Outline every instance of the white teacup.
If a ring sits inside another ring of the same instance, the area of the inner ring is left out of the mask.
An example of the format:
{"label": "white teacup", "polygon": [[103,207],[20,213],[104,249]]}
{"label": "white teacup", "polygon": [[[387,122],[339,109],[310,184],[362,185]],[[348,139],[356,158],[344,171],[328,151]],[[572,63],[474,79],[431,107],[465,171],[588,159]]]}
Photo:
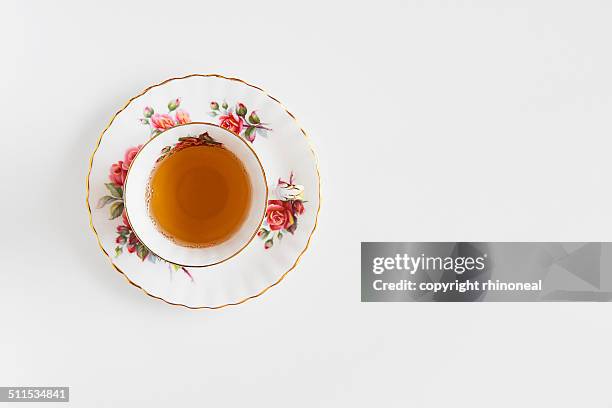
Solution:
{"label": "white teacup", "polygon": [[[194,267],[203,267],[220,263],[239,253],[255,236],[261,225],[265,214],[268,194],[266,176],[260,161],[249,142],[237,135],[214,124],[202,122],[193,122],[174,127],[159,134],[143,146],[132,162],[124,186],[124,200],[127,216],[134,233],[147,248],[162,259],[178,265]],[[213,246],[201,248],[188,247],[179,245],[161,233],[150,216],[147,199],[148,186],[151,174],[163,148],[177,143],[180,137],[196,137],[207,132],[215,141],[221,143],[239,159],[244,167],[251,183],[251,204],[244,222],[234,235],[225,241]]]}

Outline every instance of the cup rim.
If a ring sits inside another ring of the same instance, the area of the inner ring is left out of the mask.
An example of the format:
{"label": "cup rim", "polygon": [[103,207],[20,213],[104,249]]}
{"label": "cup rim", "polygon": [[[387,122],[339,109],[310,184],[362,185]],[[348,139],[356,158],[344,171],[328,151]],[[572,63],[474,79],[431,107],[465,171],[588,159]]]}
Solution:
{"label": "cup rim", "polygon": [[206,125],[220,129],[234,136],[247,146],[255,158],[260,168],[263,177],[264,189],[265,189],[263,210],[256,228],[248,240],[235,252],[215,262],[201,265],[179,263],[166,259],[150,249],[141,238],[133,227],[129,217],[127,202],[128,201],[124,200],[125,210],[125,214],[131,229],[138,240],[146,246],[149,251],[162,260],[171,264],[183,267],[204,268],[220,264],[236,256],[244,250],[253,240],[262,226],[267,209],[269,191],[265,169],[261,161],[254,148],[244,138],[232,131],[210,122],[200,121],[194,121],[182,124],[178,124],[168,129],[167,128],[145,142],[134,157],[127,172],[124,185],[124,197],[127,197],[127,182],[133,164],[141,153],[149,143],[156,139],[163,134],[171,130],[181,127],[192,125]]}

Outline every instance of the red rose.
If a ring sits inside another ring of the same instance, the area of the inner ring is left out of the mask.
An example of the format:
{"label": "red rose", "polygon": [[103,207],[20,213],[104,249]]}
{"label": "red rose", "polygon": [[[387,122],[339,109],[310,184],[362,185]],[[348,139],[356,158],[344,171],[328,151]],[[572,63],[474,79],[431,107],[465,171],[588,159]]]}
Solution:
{"label": "red rose", "polygon": [[293,203],[293,210],[294,214],[300,215],[303,214],[303,213],[305,209],[302,201],[300,200],[295,200]]}
{"label": "red rose", "polygon": [[132,245],[136,245],[140,243],[140,242],[137,237],[134,233],[135,232],[131,232],[128,238],[128,244]]}
{"label": "red rose", "polygon": [[109,177],[111,181],[115,184],[119,186],[123,186],[125,179],[127,175],[127,170],[123,168],[123,161],[119,161],[111,166]]}
{"label": "red rose", "polygon": [[142,147],[142,145],[129,148],[125,153],[123,161],[119,161],[111,166],[109,177],[111,181],[115,184],[119,186],[123,186],[125,182],[127,175],[128,170],[131,163],[138,152]]}
{"label": "red rose", "polygon": [[220,125],[221,127],[229,130],[239,135],[242,130],[244,122],[242,118],[233,114],[232,112],[227,115],[223,115],[219,117]]}
{"label": "red rose", "polygon": [[137,145],[139,146],[132,147],[126,150],[122,167],[127,171],[129,168],[133,160],[139,151],[142,147],[142,145]]}
{"label": "red rose", "polygon": [[292,213],[291,202],[284,202],[280,200],[269,200],[268,205],[266,212],[267,221],[269,226],[271,230],[279,230],[286,229],[292,225],[294,221]]}

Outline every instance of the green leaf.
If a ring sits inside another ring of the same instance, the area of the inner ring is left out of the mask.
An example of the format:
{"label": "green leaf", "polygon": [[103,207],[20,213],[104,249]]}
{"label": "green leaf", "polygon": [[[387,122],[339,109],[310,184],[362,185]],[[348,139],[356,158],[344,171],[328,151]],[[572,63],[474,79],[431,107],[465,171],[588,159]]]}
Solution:
{"label": "green leaf", "polygon": [[173,147],[169,146],[164,147],[161,151],[161,153],[168,153],[171,149]]}
{"label": "green leaf", "polygon": [[215,117],[219,114],[215,111],[211,111],[210,113],[209,111],[209,115],[213,117]]}
{"label": "green leaf", "polygon": [[252,134],[255,132],[256,127],[252,126],[248,126],[245,132],[245,136],[250,139]]}
{"label": "green leaf", "polygon": [[279,231],[277,235],[277,238],[280,240],[282,240],[283,236],[282,232]]}
{"label": "green leaf", "polygon": [[113,183],[105,183],[106,188],[108,189],[112,196],[119,199],[123,198],[123,191],[122,187],[118,186]]}
{"label": "green leaf", "polygon": [[178,271],[181,267],[181,266],[171,263],[170,264],[171,267],[174,272]]}
{"label": "green leaf", "polygon": [[111,220],[117,218],[122,215],[123,209],[124,209],[124,205],[123,201],[116,201],[111,205],[110,210],[110,218]]}
{"label": "green leaf", "polygon": [[122,247],[118,246],[115,249],[115,257],[117,257],[122,254],[123,250],[122,251]]}
{"label": "green leaf", "polygon": [[100,209],[101,208],[102,208],[109,203],[117,200],[118,199],[108,195],[106,196],[101,197],[97,204],[96,208]]}
{"label": "green leaf", "polygon": [[143,261],[144,261],[149,253],[149,250],[141,243],[140,243],[136,245],[136,252],[139,258]]}

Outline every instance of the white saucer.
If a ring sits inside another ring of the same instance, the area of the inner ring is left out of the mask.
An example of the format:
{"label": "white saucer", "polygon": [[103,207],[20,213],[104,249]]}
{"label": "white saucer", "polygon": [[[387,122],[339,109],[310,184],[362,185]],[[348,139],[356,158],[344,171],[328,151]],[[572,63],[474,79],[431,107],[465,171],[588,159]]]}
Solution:
{"label": "white saucer", "polygon": [[[240,303],[260,295],[279,282],[295,267],[307,247],[316,226],[320,202],[320,183],[316,157],[304,131],[300,128],[295,119],[278,101],[259,88],[237,79],[214,75],[195,74],[180,78],[174,78],[150,87],[132,99],[115,115],[100,136],[92,156],[87,182],[87,201],[91,226],[103,252],[119,272],[147,294],[171,304],[194,308],[219,308]],[[213,122],[234,132],[251,142],[264,167],[270,185],[267,216],[257,238],[236,256],[222,263],[202,268],[186,268],[170,264],[157,257],[137,240],[123,214],[123,186],[129,165],[139,147],[165,129],[192,121]]]}

